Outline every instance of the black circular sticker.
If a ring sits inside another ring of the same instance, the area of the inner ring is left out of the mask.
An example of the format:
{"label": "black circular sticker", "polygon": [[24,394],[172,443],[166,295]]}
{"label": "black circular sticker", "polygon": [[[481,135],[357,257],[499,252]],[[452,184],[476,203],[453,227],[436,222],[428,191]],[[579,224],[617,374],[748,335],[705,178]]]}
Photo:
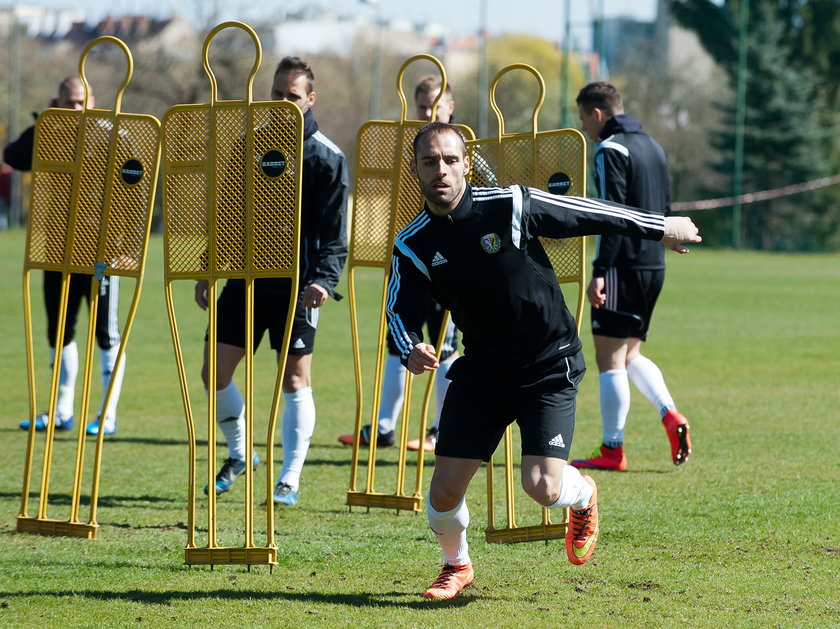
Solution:
{"label": "black circular sticker", "polygon": [[566,194],[570,188],[571,184],[570,178],[565,173],[557,172],[550,177],[548,181],[548,191],[553,194],[562,195]]}
{"label": "black circular sticker", "polygon": [[121,177],[126,184],[131,185],[137,184],[143,177],[144,173],[143,165],[137,159],[128,159],[123,165],[120,172]]}
{"label": "black circular sticker", "polygon": [[283,173],[286,167],[286,158],[280,151],[274,150],[269,150],[263,157],[260,162],[260,166],[265,175],[272,178],[276,178]]}

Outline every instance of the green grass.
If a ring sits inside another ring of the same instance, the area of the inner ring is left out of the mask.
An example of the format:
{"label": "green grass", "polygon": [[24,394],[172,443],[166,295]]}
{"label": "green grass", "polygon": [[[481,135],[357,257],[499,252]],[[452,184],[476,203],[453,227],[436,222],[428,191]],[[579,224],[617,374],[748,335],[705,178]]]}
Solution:
{"label": "green grass", "polygon": [[[836,420],[840,397],[840,257],[696,251],[687,257],[669,256],[669,275],[646,352],[662,367],[676,400],[692,422],[695,454],[682,469],[670,464],[667,442],[650,404],[635,392],[626,435],[630,472],[598,474],[603,532],[593,559],[582,568],[568,564],[562,542],[488,546],[482,539],[486,518],[483,471],[469,491],[471,552],[478,572],[474,587],[449,604],[426,604],[418,596],[435,575],[441,557],[423,515],[345,508],[350,452],[335,442],[338,434],[351,430],[355,396],[347,301],[329,304],[322,315],[314,366],[318,422],[298,507],[275,511],[279,562],[276,568],[229,566],[188,568],[182,565],[186,531],[186,431],[163,298],[160,237],[153,238],[142,300],[128,350],[128,366],[119,415],[119,434],[105,443],[97,541],[16,534],[14,521],[19,509],[26,434],[16,427],[27,412],[21,285],[24,234],[0,232],[0,322],[6,339],[0,348],[0,457],[0,627],[192,626],[511,627],[840,626],[840,516],[840,423]],[[198,418],[206,408],[198,374],[204,322],[191,300],[191,281],[176,284],[179,321]],[[75,433],[57,435],[49,516],[67,518]],[[582,385],[573,455],[586,455],[601,436],[594,368]],[[220,541],[240,544],[242,488],[240,484],[220,501]],[[39,280],[36,275],[33,291],[40,410],[46,406],[47,371]],[[257,442],[263,450],[271,355],[265,347],[257,354]],[[372,271],[359,277],[364,326],[375,320],[379,278]],[[207,514],[199,500],[199,539],[203,542]],[[393,452],[382,467],[383,489],[392,470]],[[264,466],[256,473],[258,495],[264,486]],[[525,525],[532,513],[522,504],[520,521]],[[585,334],[584,347],[591,356],[592,340]],[[207,463],[201,447],[199,473]],[[83,491],[89,493],[89,464]]]}

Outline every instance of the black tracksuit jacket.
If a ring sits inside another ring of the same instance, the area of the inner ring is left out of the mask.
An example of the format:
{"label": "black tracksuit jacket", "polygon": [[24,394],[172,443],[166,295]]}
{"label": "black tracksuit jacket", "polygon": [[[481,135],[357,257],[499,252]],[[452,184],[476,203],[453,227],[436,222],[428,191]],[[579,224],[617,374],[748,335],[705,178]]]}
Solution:
{"label": "black tracksuit jacket", "polygon": [[432,214],[427,207],[398,235],[395,244],[387,297],[387,311],[390,331],[398,346],[404,365],[413,346],[422,340],[423,297],[429,290],[440,304],[451,311],[454,322],[463,333],[464,355],[449,370],[451,380],[514,384],[540,381],[541,375],[561,359],[576,354],[581,346],[574,320],[565,303],[554,272],[538,237],[562,238],[605,233],[626,234],[659,241],[665,232],[663,215],[599,200],[560,196],[525,187],[491,188],[468,186],[456,209],[443,218]]}
{"label": "black tracksuit jacket", "polygon": [[[334,299],[342,299],[335,289],[339,281],[347,256],[347,214],[348,174],[346,160],[341,150],[320,131],[311,109],[304,114],[303,156],[301,200],[300,290],[312,283],[316,283],[325,289]],[[287,291],[291,281],[286,278],[259,278],[255,285],[259,291],[280,292]],[[244,290],[244,279],[230,279],[227,284]]]}
{"label": "black tracksuit jacket", "polygon": [[[641,207],[667,216],[671,214],[667,158],[662,148],[653,138],[642,131],[642,125],[626,114],[619,114],[608,120],[599,137],[600,141],[595,154],[595,176],[600,198],[634,207]],[[664,248],[661,244],[632,235],[606,234],[599,238],[596,256],[593,262],[593,277],[604,277],[608,269],[616,267],[639,270],[657,270],[665,268]]]}

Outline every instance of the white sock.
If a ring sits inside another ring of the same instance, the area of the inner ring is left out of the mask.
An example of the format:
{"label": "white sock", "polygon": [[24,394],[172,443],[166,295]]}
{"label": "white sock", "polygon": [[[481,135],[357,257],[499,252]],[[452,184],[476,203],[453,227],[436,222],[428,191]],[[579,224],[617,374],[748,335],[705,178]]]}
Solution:
{"label": "white sock", "polygon": [[570,507],[576,510],[585,508],[590,502],[593,492],[593,487],[587,482],[583,478],[578,469],[570,465],[564,465],[560,495],[556,501],[547,508]]}
{"label": "white sock", "polygon": [[403,404],[406,369],[400,362],[400,358],[389,354],[386,358],[382,386],[378,423],[378,433],[386,433],[395,430],[399,418],[401,414]]}
{"label": "white sock", "polygon": [[306,387],[292,393],[284,393],[285,406],[282,421],[283,455],[284,459],[283,466],[278,482],[283,482],[289,485],[294,491],[298,491],[301,474],[316,422],[316,411],[311,387]]}
{"label": "white sock", "polygon": [[469,524],[469,512],[464,497],[458,506],[449,511],[441,512],[434,509],[429,498],[427,496],[427,514],[429,525],[436,536],[443,553],[445,563],[451,565],[463,565],[471,562],[468,552],[468,545],[466,535],[466,530]]}
{"label": "white sock", "polygon": [[226,388],[217,391],[216,404],[216,412],[217,422],[227,442],[229,453],[229,457],[244,461],[246,457],[245,450],[245,406],[244,401],[235,383],[232,379]]}
{"label": "white sock", "polygon": [[[121,391],[125,369],[125,354],[119,366],[115,369],[117,357],[120,347],[119,343],[106,350],[100,349],[101,372],[103,391],[103,404],[104,402],[104,396],[111,379],[115,379],[112,393],[105,416],[105,424],[110,425],[116,425],[116,411]],[[99,415],[102,416],[102,404],[100,404]]]}
{"label": "white sock", "polygon": [[452,357],[440,362],[439,367],[434,374],[435,380],[436,413],[433,427],[437,429],[439,426],[441,412],[450,381],[445,377],[457,357]]}
{"label": "white sock", "polygon": [[602,420],[602,442],[609,447],[617,447],[623,445],[624,429],[630,406],[630,390],[626,369],[611,369],[599,374],[600,405]]}
{"label": "white sock", "polygon": [[655,363],[643,355],[638,355],[628,366],[627,371],[630,378],[638,390],[651,402],[662,417],[669,411],[676,408],[673,399],[670,394],[661,371]]}
{"label": "white sock", "polygon": [[[57,417],[62,420],[69,419],[74,413],[74,405],[75,383],[78,371],[78,348],[76,342],[72,342],[62,348],[61,356],[56,413]],[[56,349],[50,347],[50,364],[54,365]]]}

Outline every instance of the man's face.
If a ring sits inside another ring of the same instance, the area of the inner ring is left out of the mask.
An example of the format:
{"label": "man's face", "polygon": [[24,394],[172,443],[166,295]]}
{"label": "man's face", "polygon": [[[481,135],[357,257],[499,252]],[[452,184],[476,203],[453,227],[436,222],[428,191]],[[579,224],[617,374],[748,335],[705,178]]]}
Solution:
{"label": "man's face", "polygon": [[300,108],[303,114],[314,105],[316,98],[316,92],[307,92],[308,86],[308,80],[305,74],[299,74],[293,77],[288,73],[282,72],[276,75],[274,81],[272,88],[271,95],[272,100],[283,100],[291,102],[295,104]]}
{"label": "man's face", "polygon": [[593,108],[591,112],[587,113],[582,105],[578,105],[579,114],[582,125],[584,131],[593,141],[597,141],[600,134],[606,122],[606,118],[602,110],[598,108]]}
{"label": "man's face", "polygon": [[[431,121],[431,115],[432,105],[440,90],[435,90],[430,93],[422,92],[418,93],[415,101],[417,120]],[[454,101],[449,94],[444,93],[436,109],[436,121],[445,123],[449,123],[453,113],[455,105]]]}
{"label": "man's face", "polygon": [[465,175],[469,172],[469,158],[465,154],[464,145],[459,135],[453,131],[446,131],[439,133],[433,133],[422,138],[417,148],[416,157],[410,164],[411,173],[418,181],[421,192],[425,198],[432,213],[442,216],[449,214],[458,204],[466,189]]}
{"label": "man's face", "polygon": [[[60,91],[59,95],[55,102],[55,106],[61,108],[73,109],[79,111],[83,110],[84,98],[84,89],[81,83],[75,83]],[[93,97],[91,93],[89,97],[89,107],[93,107]]]}

